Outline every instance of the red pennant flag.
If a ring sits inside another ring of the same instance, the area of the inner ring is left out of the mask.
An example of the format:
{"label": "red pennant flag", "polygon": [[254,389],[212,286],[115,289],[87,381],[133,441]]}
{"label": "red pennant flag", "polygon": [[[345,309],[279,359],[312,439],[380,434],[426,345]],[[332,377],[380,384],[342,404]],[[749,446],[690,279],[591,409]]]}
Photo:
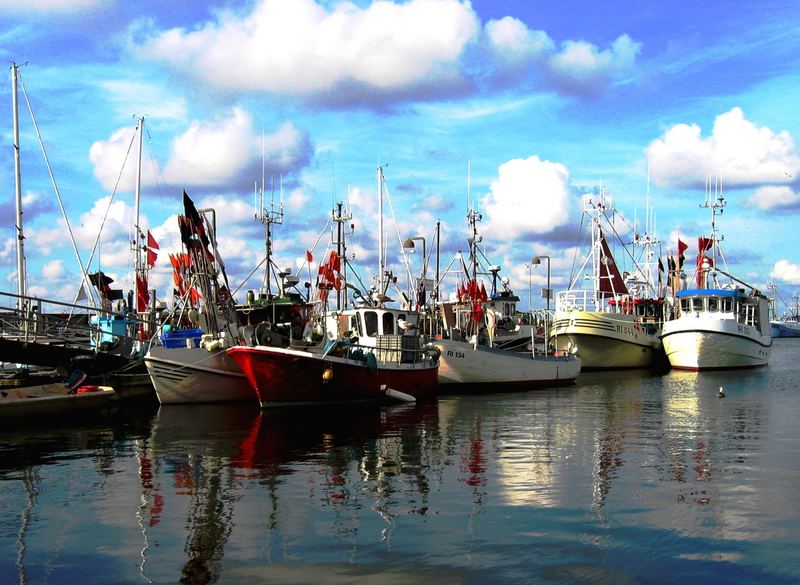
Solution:
{"label": "red pennant flag", "polygon": [[154,238],[149,230],[148,229],[147,236],[147,247],[155,250],[159,250],[159,246],[157,242]]}
{"label": "red pennant flag", "polygon": [[147,253],[147,263],[148,267],[152,269],[154,266],[156,262],[157,256],[156,252],[148,248]]}
{"label": "red pennant flag", "polygon": [[684,253],[688,248],[688,244],[682,242],[679,237],[677,241],[678,253],[678,270],[682,269],[685,260]]}
{"label": "red pennant flag", "polygon": [[309,264],[313,262],[313,255],[311,251],[307,250],[306,253],[306,257],[307,261]]}

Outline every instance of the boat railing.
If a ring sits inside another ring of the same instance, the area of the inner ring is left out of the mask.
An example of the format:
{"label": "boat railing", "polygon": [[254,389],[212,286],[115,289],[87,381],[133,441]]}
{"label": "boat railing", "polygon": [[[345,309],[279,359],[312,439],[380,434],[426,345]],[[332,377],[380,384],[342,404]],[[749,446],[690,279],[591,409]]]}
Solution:
{"label": "boat railing", "polygon": [[612,312],[612,306],[603,302],[607,298],[600,295],[604,294],[596,291],[586,290],[569,290],[559,292],[555,294],[556,306],[556,311],[560,312],[564,312],[576,310],[581,311],[595,311]]}
{"label": "boat railing", "polygon": [[[0,307],[0,335],[3,339],[29,343],[33,342],[87,347],[99,338],[108,339],[116,342],[131,338],[129,336],[103,330],[96,323],[92,323],[92,317],[88,313],[90,308],[72,304],[32,297],[23,297],[10,293],[0,292],[0,298],[4,297],[15,300],[22,299],[22,307]],[[124,318],[122,316],[110,312],[102,314],[112,317]],[[69,312],[70,308],[83,310],[88,312]]]}
{"label": "boat railing", "polygon": [[378,337],[378,345],[366,345],[346,340],[331,340],[326,343],[323,355],[330,355],[360,361],[365,361],[368,365],[387,365],[414,364],[433,365],[437,363],[439,355],[438,349],[431,347],[422,346],[419,338],[415,336],[397,335],[383,335]]}

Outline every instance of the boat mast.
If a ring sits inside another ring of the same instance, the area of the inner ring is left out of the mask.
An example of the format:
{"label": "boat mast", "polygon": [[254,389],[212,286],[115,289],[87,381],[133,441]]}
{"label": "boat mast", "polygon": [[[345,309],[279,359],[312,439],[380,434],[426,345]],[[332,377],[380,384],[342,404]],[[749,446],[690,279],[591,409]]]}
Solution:
{"label": "boat mast", "polygon": [[145,118],[143,116],[139,118],[138,127],[138,155],[137,168],[135,182],[135,200],[134,204],[135,210],[134,238],[131,244],[134,250],[134,306],[133,310],[138,313],[140,293],[140,286],[147,286],[147,282],[146,275],[147,271],[146,264],[143,257],[143,249],[142,242],[144,238],[140,226],[141,173],[143,138]]}
{"label": "boat mast", "polygon": [[594,300],[597,306],[597,311],[601,302],[600,294],[601,288],[601,265],[602,258],[601,241],[602,237],[601,230],[601,219],[605,206],[605,187],[601,185],[600,198],[599,203],[593,207],[591,218],[592,256],[592,276],[594,295]]}
{"label": "boat mast", "polygon": [[343,214],[343,202],[337,202],[336,207],[336,211],[333,215],[333,221],[337,223],[335,244],[336,246],[336,252],[341,262],[341,286],[337,293],[337,310],[341,310],[342,308],[346,308],[347,300],[346,286],[347,280],[347,269],[346,232],[343,226],[344,222],[352,220],[352,215],[349,211]]}
{"label": "boat mast", "polygon": [[378,190],[378,219],[379,235],[378,250],[379,254],[378,281],[378,295],[384,295],[384,275],[386,262],[384,244],[383,219],[383,187],[384,181],[383,170],[383,166],[378,166],[377,172]]}
{"label": "boat mast", "polygon": [[13,137],[15,180],[15,197],[16,217],[15,221],[16,241],[18,293],[17,305],[20,310],[24,309],[25,302],[24,297],[26,293],[26,271],[24,253],[23,219],[20,158],[20,149],[17,82],[18,78],[18,65],[12,61],[12,98],[13,120]]}

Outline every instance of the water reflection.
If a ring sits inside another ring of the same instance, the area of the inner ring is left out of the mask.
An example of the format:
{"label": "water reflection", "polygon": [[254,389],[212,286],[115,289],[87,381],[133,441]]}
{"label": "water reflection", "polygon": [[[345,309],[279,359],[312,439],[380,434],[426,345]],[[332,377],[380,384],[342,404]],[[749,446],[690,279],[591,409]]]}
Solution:
{"label": "water reflection", "polygon": [[[391,408],[359,407],[265,411],[247,406],[172,407],[99,426],[7,432],[0,448],[1,546],[18,554],[0,563],[0,582],[298,582],[349,582],[389,576],[403,583],[454,579],[465,583],[597,580],[647,580],[656,570],[682,581],[714,575],[711,581],[774,581],[799,574],[793,563],[800,496],[793,488],[800,476],[800,438],[794,430],[800,399],[792,389],[797,371],[776,369],[770,371],[702,374],[679,372],[654,377],[645,372],[592,373],[572,388],[504,394],[445,397],[435,404]],[[726,387],[726,398],[718,398],[718,386]]]}

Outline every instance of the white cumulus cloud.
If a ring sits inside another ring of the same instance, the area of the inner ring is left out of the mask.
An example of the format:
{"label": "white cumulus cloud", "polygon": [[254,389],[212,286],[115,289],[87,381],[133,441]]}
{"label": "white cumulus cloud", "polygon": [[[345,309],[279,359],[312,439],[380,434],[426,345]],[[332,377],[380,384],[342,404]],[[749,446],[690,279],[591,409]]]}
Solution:
{"label": "white cumulus cloud", "polygon": [[559,163],[540,160],[536,155],[525,159],[514,159],[499,166],[497,178],[491,183],[489,193],[481,200],[488,219],[485,230],[489,234],[500,237],[510,234],[518,237],[549,232],[568,221],[569,217],[569,173],[566,167]]}
{"label": "white cumulus cloud", "polygon": [[761,127],[746,119],[742,110],[736,107],[716,118],[711,135],[707,137],[702,136],[701,128],[695,124],[676,124],[648,146],[647,151],[651,164],[652,178],[657,185],[664,187],[703,187],[709,174],[720,176],[724,185],[739,186],[786,182],[787,174],[794,175],[800,170],[800,155],[790,134],[786,131],[776,132],[766,127]]}
{"label": "white cumulus cloud", "polygon": [[525,23],[513,17],[507,16],[498,20],[490,20],[484,27],[490,50],[499,61],[513,67],[528,64],[533,60],[555,51],[555,45],[551,38],[543,31],[530,30]]}
{"label": "white cumulus cloud", "polygon": [[[162,176],[168,184],[186,188],[238,187],[251,181],[260,173],[262,150],[262,136],[255,128],[252,116],[242,108],[234,107],[228,116],[213,120],[194,120],[183,133],[173,139]],[[263,152],[268,173],[289,172],[305,165],[310,158],[311,148],[309,136],[288,121],[271,133],[263,136]],[[132,129],[120,129],[113,133],[109,140],[95,142],[90,149],[90,159],[94,166],[94,173],[104,188],[111,190],[116,183],[132,138]],[[129,156],[121,184],[123,190],[132,190],[135,183],[136,156]],[[161,173],[157,172],[150,157],[143,156],[142,181],[145,186],[153,185]]]}
{"label": "white cumulus cloud", "polygon": [[632,70],[637,56],[641,48],[641,44],[634,41],[627,35],[623,34],[616,39],[608,49],[602,50],[590,43],[583,41],[565,41],[562,45],[561,51],[553,55],[549,60],[548,66],[556,84],[569,91],[580,93],[596,93],[603,89],[610,82],[623,77]]}
{"label": "white cumulus cloud", "polygon": [[64,275],[65,272],[62,260],[56,259],[45,264],[42,268],[42,276],[47,279],[55,279],[59,278]]}
{"label": "white cumulus cloud", "polygon": [[305,0],[256,0],[243,9],[214,10],[213,17],[194,26],[160,30],[153,21],[139,20],[130,28],[129,47],[132,54],[142,59],[162,64],[183,78],[188,78],[222,95],[243,92],[264,92],[336,106],[370,105],[380,107],[388,103],[452,97],[477,89],[486,83],[525,86],[532,80],[569,94],[593,95],[630,75],[642,45],[623,33],[605,49],[583,40],[564,40],[559,47],[545,31],[532,29],[520,19],[509,16],[482,22],[468,0],[376,0],[363,6],[347,1]]}
{"label": "white cumulus cloud", "polygon": [[402,3],[377,1],[362,9],[351,2],[339,2],[329,9],[313,0],[260,0],[245,16],[231,10],[218,12],[216,18],[190,30],[181,28],[148,32],[133,49],[141,57],[162,62],[184,74],[196,76],[208,84],[226,89],[261,90],[292,95],[326,93],[337,87],[362,87],[388,92],[419,86],[458,74],[455,64],[467,44],[479,31],[479,22],[469,3],[458,0],[413,0]]}
{"label": "white cumulus cloud", "polygon": [[793,208],[800,209],[800,195],[787,186],[768,185],[757,189],[747,200],[750,204],[763,210],[768,210],[776,208]]}
{"label": "white cumulus cloud", "polygon": [[772,278],[791,285],[800,285],[800,265],[792,263],[785,259],[782,259],[777,261],[774,265],[770,276]]}
{"label": "white cumulus cloud", "polygon": [[546,31],[530,29],[523,21],[507,16],[498,20],[490,20],[485,26],[485,37],[489,52],[498,67],[501,78],[510,75],[517,83],[519,74],[528,69],[541,72],[549,84],[566,93],[590,95],[599,93],[609,85],[626,76],[633,70],[641,45],[625,34],[621,35],[606,49],[602,49],[591,43],[584,41],[565,40],[559,49]]}

